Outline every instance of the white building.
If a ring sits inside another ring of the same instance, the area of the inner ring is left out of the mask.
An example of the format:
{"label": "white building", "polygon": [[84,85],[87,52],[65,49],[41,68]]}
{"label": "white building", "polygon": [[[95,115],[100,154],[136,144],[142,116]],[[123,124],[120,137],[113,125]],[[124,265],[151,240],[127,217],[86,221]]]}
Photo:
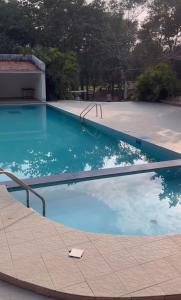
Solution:
{"label": "white building", "polygon": [[35,100],[46,101],[46,92],[45,69],[45,64],[33,55],[28,55],[6,54],[0,54],[0,100],[4,100],[9,99],[13,100],[20,99],[24,99],[29,100],[27,99]]}

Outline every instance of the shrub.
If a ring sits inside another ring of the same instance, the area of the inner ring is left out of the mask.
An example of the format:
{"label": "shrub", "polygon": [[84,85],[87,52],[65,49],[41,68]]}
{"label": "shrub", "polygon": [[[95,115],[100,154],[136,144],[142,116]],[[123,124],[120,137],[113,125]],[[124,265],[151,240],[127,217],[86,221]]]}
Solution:
{"label": "shrub", "polygon": [[176,95],[178,83],[178,81],[174,72],[169,64],[162,63],[155,66],[153,66],[147,69],[143,74],[138,77],[135,88],[135,92],[134,97],[136,100],[145,101],[158,101],[162,99]]}

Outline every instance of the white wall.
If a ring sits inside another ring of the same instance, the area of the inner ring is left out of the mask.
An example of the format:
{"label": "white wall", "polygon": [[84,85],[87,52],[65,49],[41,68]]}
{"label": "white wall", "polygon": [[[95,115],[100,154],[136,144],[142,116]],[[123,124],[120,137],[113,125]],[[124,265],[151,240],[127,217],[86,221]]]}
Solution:
{"label": "white wall", "polygon": [[38,74],[38,79],[36,80],[35,87],[35,98],[43,101],[46,101],[46,88],[45,75],[43,72],[42,74]]}
{"label": "white wall", "polygon": [[0,97],[1,99],[6,98],[22,98],[22,88],[31,88],[35,89],[35,99],[42,100],[46,100],[46,94],[45,79],[45,75],[40,73],[34,74],[27,74],[13,73],[9,74],[5,73],[1,73],[0,76]]}

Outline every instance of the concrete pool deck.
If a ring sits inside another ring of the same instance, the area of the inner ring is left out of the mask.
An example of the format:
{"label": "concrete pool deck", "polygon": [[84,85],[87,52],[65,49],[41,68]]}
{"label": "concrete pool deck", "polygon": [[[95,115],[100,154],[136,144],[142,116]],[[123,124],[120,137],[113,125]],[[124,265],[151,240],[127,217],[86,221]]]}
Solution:
{"label": "concrete pool deck", "polygon": [[[95,299],[99,300],[110,299],[163,300],[181,299],[181,234],[169,236],[151,237],[126,237],[92,234],[71,229],[42,217],[32,210],[28,209],[18,202],[9,194],[4,186],[0,186],[0,279],[4,280],[15,285],[44,295],[67,300],[78,299]],[[162,104],[151,104],[125,102],[121,103],[102,103],[104,112],[104,120],[96,118],[94,111],[89,115],[89,119],[148,141],[177,152],[181,153],[181,127],[180,123],[181,108]],[[73,101],[63,101],[50,104],[65,110],[79,115],[81,111],[88,103]],[[86,250],[81,260],[68,258],[68,250],[73,247],[80,248]],[[35,299],[44,299],[43,296],[34,295]],[[1,296],[1,286],[8,290],[8,286],[0,285],[0,298]],[[12,294],[8,296],[8,300],[14,300]],[[26,299],[26,293],[24,293],[22,299]]]}
{"label": "concrete pool deck", "polygon": [[[101,102],[103,110],[103,119],[97,118],[95,116],[95,110],[91,111],[86,117],[86,119],[91,120],[104,125],[144,140],[158,145],[177,152],[181,153],[181,107],[172,106],[167,104],[160,103],[128,102]],[[62,109],[66,111],[70,112],[79,116],[82,110],[91,102],[77,101],[61,101],[57,102],[49,102],[48,104]]]}

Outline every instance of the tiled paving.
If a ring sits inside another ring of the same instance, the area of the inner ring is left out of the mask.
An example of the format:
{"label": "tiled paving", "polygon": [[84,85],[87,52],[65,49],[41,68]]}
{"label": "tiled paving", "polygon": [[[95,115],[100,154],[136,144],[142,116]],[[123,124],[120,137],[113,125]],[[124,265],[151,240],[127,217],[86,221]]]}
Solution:
{"label": "tiled paving", "polygon": [[[0,279],[4,280],[17,286],[25,288],[36,292],[36,294],[10,286],[3,282],[0,282],[0,299],[5,300],[18,300],[18,294],[20,299],[31,299],[46,299],[46,296],[62,299],[129,299],[157,299],[162,300],[181,299],[181,235],[154,237],[122,237],[107,235],[100,235],[77,231],[51,221],[42,217],[30,209],[28,209],[14,199],[7,191],[5,186],[0,186]],[[76,247],[86,250],[81,260],[68,257],[68,252],[71,247]],[[37,293],[44,295],[40,297]]]}

